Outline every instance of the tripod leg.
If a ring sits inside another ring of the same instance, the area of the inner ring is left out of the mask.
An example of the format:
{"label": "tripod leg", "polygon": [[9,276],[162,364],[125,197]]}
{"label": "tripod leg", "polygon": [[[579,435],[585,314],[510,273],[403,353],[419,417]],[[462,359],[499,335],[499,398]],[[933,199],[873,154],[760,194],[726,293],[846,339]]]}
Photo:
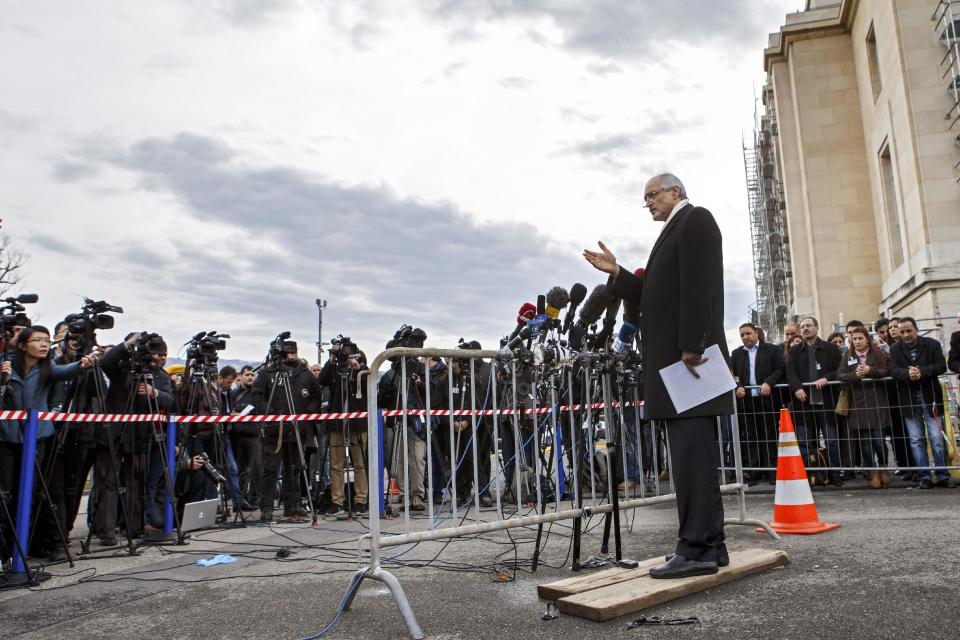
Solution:
{"label": "tripod leg", "polygon": [[[58,506],[52,498],[47,481],[41,468],[43,465],[38,463],[36,467],[36,475],[40,485],[41,493],[55,525],[59,539],[69,563],[70,568],[74,568],[74,560],[69,548],[69,544],[61,518]],[[39,510],[34,520],[34,525],[38,524],[40,515]],[[36,535],[36,526],[31,529],[32,535]],[[51,454],[51,458],[56,456],[56,450]],[[40,451],[38,450],[37,454],[40,459]]]}

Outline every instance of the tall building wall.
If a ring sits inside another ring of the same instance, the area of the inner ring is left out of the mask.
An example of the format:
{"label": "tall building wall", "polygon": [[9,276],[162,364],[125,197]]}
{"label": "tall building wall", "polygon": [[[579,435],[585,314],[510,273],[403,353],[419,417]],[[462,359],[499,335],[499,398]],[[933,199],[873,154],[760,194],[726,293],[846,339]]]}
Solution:
{"label": "tall building wall", "polygon": [[838,321],[838,313],[868,321],[881,314],[912,315],[918,317],[951,316],[960,310],[960,184],[955,164],[960,161],[960,142],[946,117],[955,101],[945,88],[950,79],[941,63],[947,50],[931,20],[938,5],[938,0],[847,0],[808,3],[807,11],[789,15],[779,33],[772,35],[765,56],[766,68],[780,130],[778,142],[792,265],[794,314],[814,313],[826,323]]}

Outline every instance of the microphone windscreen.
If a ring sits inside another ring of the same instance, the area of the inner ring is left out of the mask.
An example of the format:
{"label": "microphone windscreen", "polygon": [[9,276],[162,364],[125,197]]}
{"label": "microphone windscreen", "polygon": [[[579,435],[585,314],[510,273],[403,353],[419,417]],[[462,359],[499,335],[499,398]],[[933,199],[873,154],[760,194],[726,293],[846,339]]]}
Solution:
{"label": "microphone windscreen", "polygon": [[289,331],[283,331],[279,336],[281,339],[286,340],[291,336],[291,332]]}
{"label": "microphone windscreen", "polygon": [[587,288],[581,283],[575,283],[571,288],[569,294],[569,301],[571,305],[575,307],[584,301],[587,294]]}
{"label": "microphone windscreen", "polygon": [[17,303],[25,303],[29,304],[38,302],[38,294],[20,294],[17,298]]}
{"label": "microphone windscreen", "polygon": [[598,321],[609,303],[613,298],[605,284],[598,284],[590,293],[584,302],[579,315],[579,321],[582,325],[587,326],[594,324]]}
{"label": "microphone windscreen", "polygon": [[536,314],[536,306],[526,301],[519,309],[517,317],[517,324],[525,324],[534,318]]}
{"label": "microphone windscreen", "polygon": [[622,343],[628,343],[632,342],[637,333],[637,327],[630,323],[625,323],[621,327],[618,335],[619,339]]}
{"label": "microphone windscreen", "polygon": [[537,296],[536,308],[537,316],[545,313],[546,300],[545,296],[541,294]]}
{"label": "microphone windscreen", "polygon": [[634,275],[642,279],[646,278],[645,277],[645,268],[642,267],[638,268],[634,271]]}
{"label": "microphone windscreen", "polygon": [[546,297],[546,311],[547,315],[554,319],[558,318],[560,312],[569,302],[570,296],[566,289],[556,286],[547,291]]}

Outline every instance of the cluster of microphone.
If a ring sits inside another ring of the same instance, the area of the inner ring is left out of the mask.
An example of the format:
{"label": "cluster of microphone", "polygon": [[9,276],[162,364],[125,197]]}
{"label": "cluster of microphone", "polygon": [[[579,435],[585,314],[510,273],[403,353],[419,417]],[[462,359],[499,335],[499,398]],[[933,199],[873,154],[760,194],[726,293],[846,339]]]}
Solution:
{"label": "cluster of microphone", "polygon": [[[543,345],[549,336],[554,336],[552,342],[571,352],[601,352],[606,351],[616,325],[618,312],[623,308],[622,325],[611,346],[613,352],[622,353],[632,350],[637,336],[640,314],[638,305],[615,296],[606,284],[597,284],[589,294],[586,285],[577,282],[569,290],[556,286],[537,298],[536,305],[526,301],[518,311],[516,329],[501,341],[501,356],[510,357],[516,349],[527,343],[528,348],[535,344]],[[642,278],[642,269],[636,274]],[[560,318],[565,308],[567,312]]]}

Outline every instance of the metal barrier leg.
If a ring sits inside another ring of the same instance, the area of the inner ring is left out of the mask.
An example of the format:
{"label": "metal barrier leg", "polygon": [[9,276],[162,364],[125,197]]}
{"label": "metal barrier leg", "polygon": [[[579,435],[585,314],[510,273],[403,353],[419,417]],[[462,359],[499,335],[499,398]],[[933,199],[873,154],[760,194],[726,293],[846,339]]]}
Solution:
{"label": "metal barrier leg", "polygon": [[398,607],[410,634],[416,640],[422,640],[425,636],[418,624],[413,611],[398,580],[390,573],[381,568],[370,569],[365,567],[360,569],[355,573],[353,582],[357,585],[347,594],[344,609],[349,610],[364,578],[374,579],[383,583],[387,586]]}
{"label": "metal barrier leg", "polygon": [[746,502],[745,498],[746,488],[743,482],[743,468],[740,448],[739,425],[739,417],[736,411],[736,401],[735,392],[731,392],[734,396],[734,412],[731,418],[731,435],[735,468],[736,483],[739,487],[736,494],[737,498],[739,517],[734,519],[724,519],[724,525],[731,524],[761,528],[775,541],[780,540],[780,536],[763,520],[746,518]]}

